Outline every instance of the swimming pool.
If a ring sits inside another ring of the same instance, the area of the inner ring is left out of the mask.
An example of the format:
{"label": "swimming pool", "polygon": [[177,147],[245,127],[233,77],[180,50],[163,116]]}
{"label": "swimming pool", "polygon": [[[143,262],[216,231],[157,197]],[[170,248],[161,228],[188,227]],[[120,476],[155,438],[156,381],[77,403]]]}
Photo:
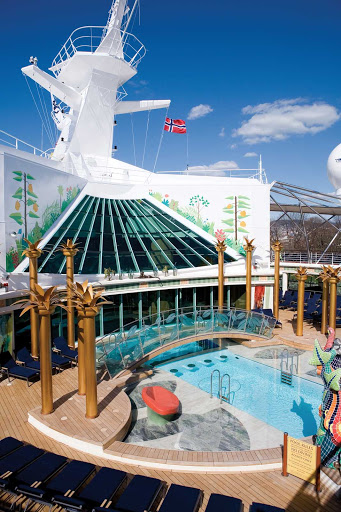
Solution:
{"label": "swimming pool", "polygon": [[[281,383],[281,375],[279,370],[247,358],[235,355],[227,349],[198,355],[156,366],[158,368],[167,371],[210,394],[211,372],[216,369],[220,371],[221,375],[228,373],[231,379],[230,402],[233,406],[263,421],[279,430],[288,432],[291,436],[299,438],[316,434],[319,421],[318,409],[322,398],[323,386],[314,382],[294,376],[291,386]],[[213,393],[215,397],[219,395],[217,371],[213,378]],[[223,395],[227,395],[227,378],[224,378]]]}

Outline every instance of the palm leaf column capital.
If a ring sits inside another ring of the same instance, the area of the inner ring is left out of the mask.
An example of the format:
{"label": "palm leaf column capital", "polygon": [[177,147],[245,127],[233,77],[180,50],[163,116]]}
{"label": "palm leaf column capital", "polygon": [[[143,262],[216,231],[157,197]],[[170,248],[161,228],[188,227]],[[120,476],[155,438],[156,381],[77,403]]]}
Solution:
{"label": "palm leaf column capital", "polygon": [[[95,337],[95,317],[103,304],[112,304],[102,297],[103,289],[96,289],[86,281],[82,283],[74,283],[72,289],[72,302],[78,313],[78,317],[82,322],[84,332],[83,336],[84,342],[84,363],[86,402],[86,418],[92,419],[98,417],[97,396],[96,358]],[[80,360],[79,363],[84,364]]]}
{"label": "palm leaf column capital", "polygon": [[42,407],[41,414],[49,414],[53,412],[52,368],[51,353],[51,331],[50,316],[55,310],[56,306],[66,309],[64,304],[65,299],[61,293],[57,291],[57,286],[51,287],[44,291],[42,287],[36,284],[33,291],[30,295],[30,299],[23,299],[16,302],[22,304],[23,310],[20,315],[21,316],[28,311],[37,310],[40,318],[40,370],[41,392]]}
{"label": "palm leaf column capital", "polygon": [[251,311],[251,296],[252,276],[252,253],[255,248],[253,244],[254,239],[250,240],[246,237],[244,237],[245,242],[243,247],[246,252],[246,310]]}
{"label": "palm leaf column capital", "polygon": [[[30,294],[30,299],[33,300],[33,295],[36,285],[38,281],[38,260],[42,253],[43,252],[38,246],[43,239],[39,239],[33,243],[28,240],[29,239],[23,238],[28,247],[23,251],[23,255],[29,259],[29,272]],[[36,308],[32,308],[30,312],[31,340],[31,353],[33,358],[37,359],[39,355],[39,320],[38,313]]]}
{"label": "palm leaf column capital", "polygon": [[304,292],[305,282],[308,276],[307,269],[306,267],[299,267],[296,272],[295,276],[298,282],[297,310],[296,336],[303,336],[303,331],[304,309]]}
{"label": "palm leaf column capital", "polygon": [[59,248],[62,252],[66,259],[66,271],[67,293],[68,312],[67,315],[67,339],[68,345],[71,349],[75,349],[75,326],[74,309],[72,306],[72,299],[74,279],[74,257],[80,249],[76,246],[79,244],[74,243],[72,239],[67,239],[67,241],[61,244]]}
{"label": "palm leaf column capital", "polygon": [[279,301],[280,279],[280,254],[283,246],[279,240],[276,240],[271,247],[274,252],[274,278],[273,301],[273,313],[277,320],[279,320]]}

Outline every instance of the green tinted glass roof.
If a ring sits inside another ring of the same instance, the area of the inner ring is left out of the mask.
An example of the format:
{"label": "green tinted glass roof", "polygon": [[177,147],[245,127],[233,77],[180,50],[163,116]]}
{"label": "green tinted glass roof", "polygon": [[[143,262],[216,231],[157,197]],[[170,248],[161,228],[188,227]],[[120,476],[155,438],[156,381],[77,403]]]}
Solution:
{"label": "green tinted glass roof", "polygon": [[[46,245],[38,264],[38,272],[51,273],[65,273],[65,258],[58,248],[62,242],[69,238],[78,243],[79,251],[75,257],[75,274],[103,274],[105,268],[109,267],[117,272],[133,272],[161,270],[165,267],[178,269],[217,264],[217,252],[211,243],[146,199],[136,200],[118,200],[85,196],[73,210]],[[225,262],[234,261],[232,257],[225,253]]]}

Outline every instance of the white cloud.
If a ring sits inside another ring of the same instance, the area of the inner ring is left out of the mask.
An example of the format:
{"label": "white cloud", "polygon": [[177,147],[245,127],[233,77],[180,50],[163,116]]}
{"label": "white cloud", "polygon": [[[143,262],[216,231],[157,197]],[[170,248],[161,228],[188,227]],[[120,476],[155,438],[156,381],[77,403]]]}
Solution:
{"label": "white cloud", "polygon": [[239,168],[238,164],[234,161],[219,161],[217,162],[212,164],[206,165],[192,166],[188,168],[188,173],[197,174],[205,173],[205,171],[210,170],[208,171],[214,170],[218,172],[212,173],[215,176],[224,176],[225,174],[224,170],[229,169],[239,169]]}
{"label": "white cloud", "polygon": [[210,105],[204,104],[199,104],[199,105],[192,107],[188,115],[187,119],[190,120],[194,120],[205,116],[213,111],[213,110]]}
{"label": "white cloud", "polygon": [[225,127],[223,127],[219,133],[219,137],[220,137],[224,138],[225,136]]}
{"label": "white cloud", "polygon": [[242,114],[251,116],[248,120],[243,122],[240,128],[234,130],[232,134],[235,137],[240,136],[246,144],[253,144],[261,142],[269,142],[273,140],[284,140],[291,136],[296,135],[315,134],[328,128],[340,119],[340,114],[334,106],[321,102],[317,102],[309,104],[303,98],[294,98],[296,99],[278,100],[272,103],[265,103],[254,106],[248,105],[242,109]]}
{"label": "white cloud", "polygon": [[255,152],[248,152],[244,154],[244,157],[258,157],[258,154]]}

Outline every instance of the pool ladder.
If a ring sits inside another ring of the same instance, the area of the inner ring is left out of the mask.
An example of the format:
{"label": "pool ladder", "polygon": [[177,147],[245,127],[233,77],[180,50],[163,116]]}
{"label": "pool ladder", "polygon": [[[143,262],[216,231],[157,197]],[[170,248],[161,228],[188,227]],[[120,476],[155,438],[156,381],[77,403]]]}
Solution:
{"label": "pool ladder", "polygon": [[[217,372],[218,376],[219,388],[219,392],[218,396],[221,404],[223,400],[229,403],[230,399],[230,392],[231,380],[230,376],[227,372],[221,376],[220,370],[216,369],[211,372],[210,397],[211,399],[213,395],[213,378],[215,373]],[[223,385],[224,377],[228,377],[228,392],[226,396],[223,395]]]}
{"label": "pool ladder", "polygon": [[[297,376],[298,372],[299,355],[297,351],[293,351],[290,355],[288,349],[283,349],[281,356],[281,364],[280,368],[281,372],[281,382],[288,385],[292,385],[292,379],[294,371]],[[284,361],[284,355],[286,351],[286,361]],[[294,358],[296,355],[296,363],[294,363]],[[284,362],[285,364],[285,370],[284,367]]]}

